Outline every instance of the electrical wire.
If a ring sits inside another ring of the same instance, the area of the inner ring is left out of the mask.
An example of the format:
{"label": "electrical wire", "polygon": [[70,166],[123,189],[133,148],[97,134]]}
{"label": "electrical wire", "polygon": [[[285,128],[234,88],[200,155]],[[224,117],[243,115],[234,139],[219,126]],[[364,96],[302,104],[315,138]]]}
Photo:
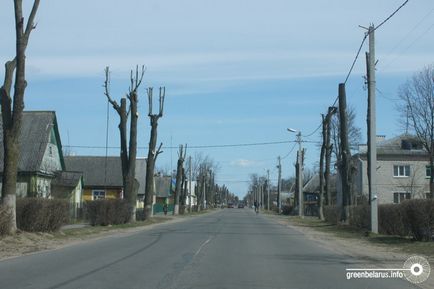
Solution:
{"label": "electrical wire", "polygon": [[402,8],[410,1],[408,0],[407,0],[396,9],[393,13],[384,20],[377,26],[374,29],[374,31],[381,27],[384,24],[388,21]]}
{"label": "electrical wire", "polygon": [[[365,33],[360,45],[358,49],[355,57],[346,76],[344,83],[345,85],[351,75],[355,65],[359,57],[360,53],[367,38],[369,34],[369,32]],[[404,2],[390,15],[377,26],[374,29],[374,31],[381,27],[383,25],[388,21],[402,8],[410,1],[408,0]],[[317,129],[310,134],[303,137],[308,137],[316,133],[322,125],[322,121]],[[336,97],[332,105],[332,107],[334,107],[338,101],[338,97]]]}
{"label": "electrical wire", "polygon": [[[368,33],[365,33],[365,34],[360,45],[355,57],[353,61],[349,71],[345,79],[344,84],[346,84],[351,74],[359,56],[362,48],[365,42],[368,35]],[[335,105],[337,101],[337,97],[334,103]]]}

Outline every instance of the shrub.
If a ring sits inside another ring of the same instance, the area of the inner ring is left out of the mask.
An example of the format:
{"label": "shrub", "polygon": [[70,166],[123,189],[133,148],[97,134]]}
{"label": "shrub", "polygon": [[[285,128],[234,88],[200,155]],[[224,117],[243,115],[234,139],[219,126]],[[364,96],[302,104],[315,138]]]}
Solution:
{"label": "shrub", "polygon": [[143,208],[140,208],[136,209],[136,220],[139,221],[144,221],[145,219],[145,212]]}
{"label": "shrub", "polygon": [[290,215],[292,213],[293,209],[293,207],[289,205],[285,205],[283,206],[282,207],[282,214],[285,215]]}
{"label": "shrub", "polygon": [[410,235],[410,231],[407,222],[405,222],[405,217],[403,214],[403,210],[401,205],[393,204],[378,205],[378,225],[379,233],[382,234],[404,236]]}
{"label": "shrub", "polygon": [[329,206],[324,206],[323,211],[325,220],[329,223],[333,224],[337,224],[338,222],[338,207],[331,205]]}
{"label": "shrub", "polygon": [[89,201],[85,203],[86,216],[92,226],[98,225],[103,226],[121,224],[128,223],[132,212],[132,207],[129,205],[127,200],[103,200]]}
{"label": "shrub", "polygon": [[414,239],[418,241],[427,241],[431,240],[434,233],[434,200],[430,199],[414,199],[410,200],[406,200],[400,204],[402,208],[404,219],[406,224],[409,228]]}
{"label": "shrub", "polygon": [[359,205],[357,206],[350,206],[349,209],[349,224],[350,226],[362,229],[370,229],[370,206],[368,205]]}
{"label": "shrub", "polygon": [[10,226],[11,216],[10,212],[6,209],[6,207],[0,205],[0,236],[8,234],[10,230]]}
{"label": "shrub", "polygon": [[32,232],[51,232],[59,230],[61,226],[69,221],[69,203],[65,200],[57,200],[37,198],[18,198],[16,204],[17,227],[22,230]]}

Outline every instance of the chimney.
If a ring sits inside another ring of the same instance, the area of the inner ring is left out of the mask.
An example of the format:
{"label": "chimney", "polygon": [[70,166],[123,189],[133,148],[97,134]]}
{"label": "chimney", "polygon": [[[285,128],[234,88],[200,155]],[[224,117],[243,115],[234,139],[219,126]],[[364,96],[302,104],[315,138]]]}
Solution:
{"label": "chimney", "polygon": [[386,140],[386,135],[377,135],[376,138],[376,142],[379,143],[380,143]]}

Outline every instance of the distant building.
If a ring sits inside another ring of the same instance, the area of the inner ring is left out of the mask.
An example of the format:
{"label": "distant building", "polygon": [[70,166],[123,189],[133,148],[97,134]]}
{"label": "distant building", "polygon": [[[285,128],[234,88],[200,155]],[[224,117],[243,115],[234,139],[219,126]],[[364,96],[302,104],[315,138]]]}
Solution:
{"label": "distant building", "polygon": [[[81,172],[83,173],[83,201],[90,201],[100,199],[123,199],[123,182],[120,156],[69,156],[64,158],[66,166],[69,170]],[[135,177],[138,187],[137,197],[138,203],[138,207],[143,207],[143,200],[145,192],[146,174],[146,159],[142,158],[138,158],[136,161],[136,172]]]}
{"label": "distant building", "polygon": [[[402,135],[386,141],[384,136],[377,140],[377,173],[376,177],[377,187],[377,196],[380,204],[393,203],[399,203],[405,199],[422,198],[431,197],[429,193],[429,180],[430,176],[429,157],[422,145],[414,136],[406,135]],[[356,173],[353,178],[354,188],[354,193],[358,196],[368,196],[367,159],[367,147],[364,145],[359,147],[359,152],[352,157],[356,167]]]}

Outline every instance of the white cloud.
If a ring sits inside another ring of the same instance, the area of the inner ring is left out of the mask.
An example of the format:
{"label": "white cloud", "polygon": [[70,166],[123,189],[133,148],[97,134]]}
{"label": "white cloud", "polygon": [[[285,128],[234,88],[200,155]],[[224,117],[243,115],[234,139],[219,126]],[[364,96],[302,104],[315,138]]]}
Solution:
{"label": "white cloud", "polygon": [[258,162],[253,160],[242,159],[238,159],[233,161],[230,163],[232,166],[244,167],[242,168],[248,167],[252,167],[258,164]]}

